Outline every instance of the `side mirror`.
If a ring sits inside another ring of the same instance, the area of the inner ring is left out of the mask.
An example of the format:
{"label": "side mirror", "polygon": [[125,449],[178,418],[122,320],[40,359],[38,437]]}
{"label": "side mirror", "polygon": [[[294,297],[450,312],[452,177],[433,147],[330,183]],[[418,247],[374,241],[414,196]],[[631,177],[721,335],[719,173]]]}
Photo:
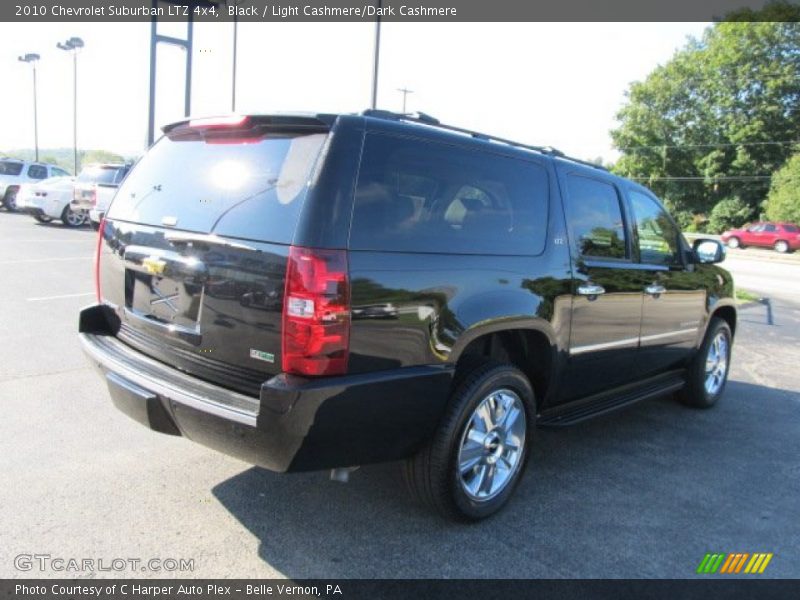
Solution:
{"label": "side mirror", "polygon": [[726,253],[725,247],[718,241],[710,239],[696,239],[693,244],[693,251],[697,263],[708,264],[720,263],[725,259]]}

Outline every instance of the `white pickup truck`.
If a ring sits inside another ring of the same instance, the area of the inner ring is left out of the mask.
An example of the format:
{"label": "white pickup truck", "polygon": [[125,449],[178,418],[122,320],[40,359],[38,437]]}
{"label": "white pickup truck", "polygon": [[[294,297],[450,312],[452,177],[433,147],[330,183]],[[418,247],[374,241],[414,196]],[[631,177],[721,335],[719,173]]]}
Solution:
{"label": "white pickup truck", "polygon": [[77,211],[83,210],[88,211],[90,221],[92,226],[97,229],[120,184],[130,169],[130,164],[108,163],[87,165],[76,179],[71,206],[72,210]]}

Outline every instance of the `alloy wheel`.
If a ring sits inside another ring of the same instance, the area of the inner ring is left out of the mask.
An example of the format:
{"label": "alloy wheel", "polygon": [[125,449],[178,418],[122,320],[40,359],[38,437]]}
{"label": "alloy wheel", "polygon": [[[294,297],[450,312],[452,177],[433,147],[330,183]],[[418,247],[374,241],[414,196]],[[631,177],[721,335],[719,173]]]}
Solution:
{"label": "alloy wheel", "polygon": [[729,344],[728,339],[724,332],[721,331],[717,333],[709,347],[706,363],[705,372],[705,390],[709,396],[713,396],[717,394],[724,384],[727,373],[729,353]]}
{"label": "alloy wheel", "polygon": [[512,482],[521,465],[526,437],[526,417],[522,400],[517,393],[504,387],[493,392],[481,401],[473,412],[467,423],[461,438],[457,460],[458,476],[463,490],[471,500],[481,502],[485,502],[497,496]]}

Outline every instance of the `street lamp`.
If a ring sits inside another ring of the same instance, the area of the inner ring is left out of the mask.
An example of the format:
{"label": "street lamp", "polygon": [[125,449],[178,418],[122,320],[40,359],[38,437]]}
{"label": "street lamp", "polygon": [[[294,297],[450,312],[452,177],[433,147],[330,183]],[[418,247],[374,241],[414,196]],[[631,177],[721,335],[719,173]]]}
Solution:
{"label": "street lamp", "polygon": [[70,52],[72,52],[73,58],[73,138],[74,160],[74,172],[76,176],[78,172],[77,133],[77,55],[79,50],[84,47],[84,43],[82,39],[78,37],[72,37],[62,43],[57,43],[57,48]]}
{"label": "street lamp", "polygon": [[39,162],[38,133],[37,100],[36,63],[40,60],[40,55],[35,53],[28,53],[23,56],[19,56],[18,61],[32,64],[33,80],[34,117],[35,160],[34,161]]}

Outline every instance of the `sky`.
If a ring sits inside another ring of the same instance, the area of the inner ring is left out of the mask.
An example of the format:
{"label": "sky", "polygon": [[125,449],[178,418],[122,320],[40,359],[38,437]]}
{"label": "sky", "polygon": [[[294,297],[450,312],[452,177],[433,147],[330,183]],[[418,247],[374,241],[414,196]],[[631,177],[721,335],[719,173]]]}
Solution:
{"label": "sky", "polygon": [[[397,88],[409,88],[407,110],[426,112],[442,121],[531,144],[552,146],[578,158],[615,160],[610,133],[630,82],[641,80],[658,65],[668,61],[690,36],[700,36],[707,23],[382,23],[378,108],[401,111],[402,95]],[[3,109],[0,113],[0,150],[33,147],[33,95],[31,67],[16,58],[31,51],[41,55],[38,70],[39,147],[72,147],[72,57],[55,46],[73,35],[83,38],[85,47],[78,56],[78,148],[105,149],[133,157],[146,147],[150,23],[1,23],[0,28],[0,80],[3,90]],[[375,25],[370,23],[239,23],[237,112],[293,111],[358,112],[370,106]],[[192,116],[230,113],[233,27],[231,23],[199,23],[194,30]],[[183,117],[184,50],[162,44],[158,51],[156,122],[158,126]],[[159,24],[159,34],[184,36],[185,24]]]}

